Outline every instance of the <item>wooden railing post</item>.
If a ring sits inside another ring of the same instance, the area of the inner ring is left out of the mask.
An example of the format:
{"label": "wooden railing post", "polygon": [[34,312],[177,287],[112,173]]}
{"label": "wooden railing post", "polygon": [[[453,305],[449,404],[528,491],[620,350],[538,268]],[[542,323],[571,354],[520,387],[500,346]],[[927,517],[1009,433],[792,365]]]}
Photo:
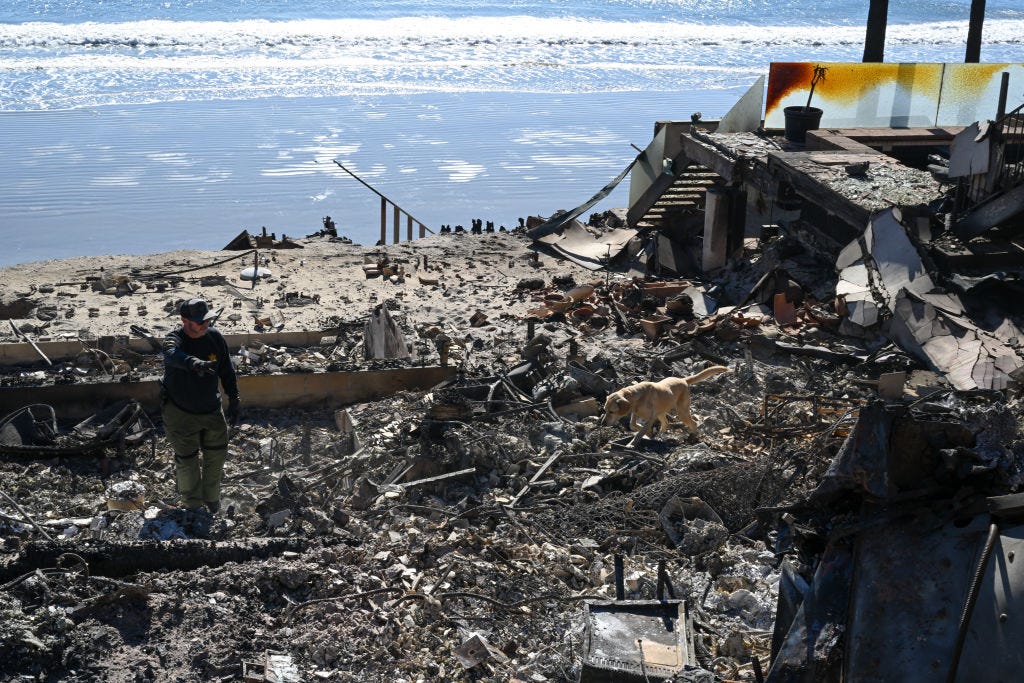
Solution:
{"label": "wooden railing post", "polygon": [[390,203],[394,207],[393,214],[394,225],[393,229],[394,243],[400,243],[400,213],[405,213],[407,217],[407,231],[410,241],[412,237],[412,224],[414,220],[420,226],[419,236],[424,238],[427,231],[434,232],[389,200],[381,193],[336,160],[333,160],[335,164],[381,198],[380,219],[380,230],[381,236],[380,241],[382,245],[387,244],[387,207]]}

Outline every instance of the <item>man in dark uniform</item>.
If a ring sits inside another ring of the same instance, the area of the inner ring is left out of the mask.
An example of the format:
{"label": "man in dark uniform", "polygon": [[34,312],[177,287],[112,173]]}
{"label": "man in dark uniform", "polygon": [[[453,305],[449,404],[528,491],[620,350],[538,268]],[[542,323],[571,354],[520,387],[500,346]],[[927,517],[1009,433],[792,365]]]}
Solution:
{"label": "man in dark uniform", "polygon": [[[206,301],[191,298],[180,306],[182,326],[168,334],[162,343],[165,373],[163,379],[163,418],[166,435],[175,453],[177,486],[182,505],[193,512],[204,506],[213,515],[219,510],[221,484],[228,443],[228,424],[236,425],[240,407],[237,380],[225,338],[211,324],[220,312],[211,311]],[[227,410],[223,412],[219,381],[229,401]]]}

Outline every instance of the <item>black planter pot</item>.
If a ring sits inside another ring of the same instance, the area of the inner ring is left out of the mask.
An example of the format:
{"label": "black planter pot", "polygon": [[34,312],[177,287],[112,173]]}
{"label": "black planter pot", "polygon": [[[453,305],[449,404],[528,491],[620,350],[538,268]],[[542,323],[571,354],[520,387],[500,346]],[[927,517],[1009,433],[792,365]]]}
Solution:
{"label": "black planter pot", "polygon": [[791,142],[804,143],[806,139],[806,131],[818,129],[823,112],[822,109],[814,107],[792,106],[784,108],[785,126],[785,138]]}

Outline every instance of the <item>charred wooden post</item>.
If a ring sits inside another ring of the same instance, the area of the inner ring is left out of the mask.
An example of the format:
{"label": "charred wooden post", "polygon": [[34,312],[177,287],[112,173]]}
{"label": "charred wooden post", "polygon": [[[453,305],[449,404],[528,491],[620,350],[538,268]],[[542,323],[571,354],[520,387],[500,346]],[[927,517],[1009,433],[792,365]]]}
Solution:
{"label": "charred wooden post", "polygon": [[982,32],[985,10],[985,0],[972,0],[969,23],[965,59],[965,63],[978,63],[980,60],[980,53],[982,38]]}
{"label": "charred wooden post", "polygon": [[871,0],[868,14],[863,62],[884,62],[884,47],[887,24],[888,0]]}

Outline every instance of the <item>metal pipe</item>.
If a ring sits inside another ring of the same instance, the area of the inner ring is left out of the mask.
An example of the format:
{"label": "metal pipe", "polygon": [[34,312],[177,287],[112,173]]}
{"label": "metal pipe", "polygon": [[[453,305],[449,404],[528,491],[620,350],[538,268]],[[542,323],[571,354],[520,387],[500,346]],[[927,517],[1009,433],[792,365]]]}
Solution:
{"label": "metal pipe", "polygon": [[616,599],[621,601],[625,598],[624,575],[623,559],[621,555],[617,554],[614,557],[615,576],[616,588]]}
{"label": "metal pipe", "polygon": [[978,561],[960,619],[951,663],[947,674],[946,683],[952,683],[956,680],[956,676],[972,612],[976,603],[981,582],[984,576],[991,553],[999,533],[999,527],[996,522],[992,522],[989,527],[988,534],[980,557]]}
{"label": "metal pipe", "polygon": [[995,120],[1000,121],[1004,118],[1006,110],[1006,106],[1008,94],[1009,80],[1010,75],[1009,72],[1001,72],[1001,79],[1000,90],[997,111]]}
{"label": "metal pipe", "polygon": [[41,525],[34,520],[18,503],[18,502],[3,491],[0,491],[0,495],[10,503],[23,517],[25,522],[26,521],[39,531],[42,536],[48,541],[53,542],[54,540]]}

